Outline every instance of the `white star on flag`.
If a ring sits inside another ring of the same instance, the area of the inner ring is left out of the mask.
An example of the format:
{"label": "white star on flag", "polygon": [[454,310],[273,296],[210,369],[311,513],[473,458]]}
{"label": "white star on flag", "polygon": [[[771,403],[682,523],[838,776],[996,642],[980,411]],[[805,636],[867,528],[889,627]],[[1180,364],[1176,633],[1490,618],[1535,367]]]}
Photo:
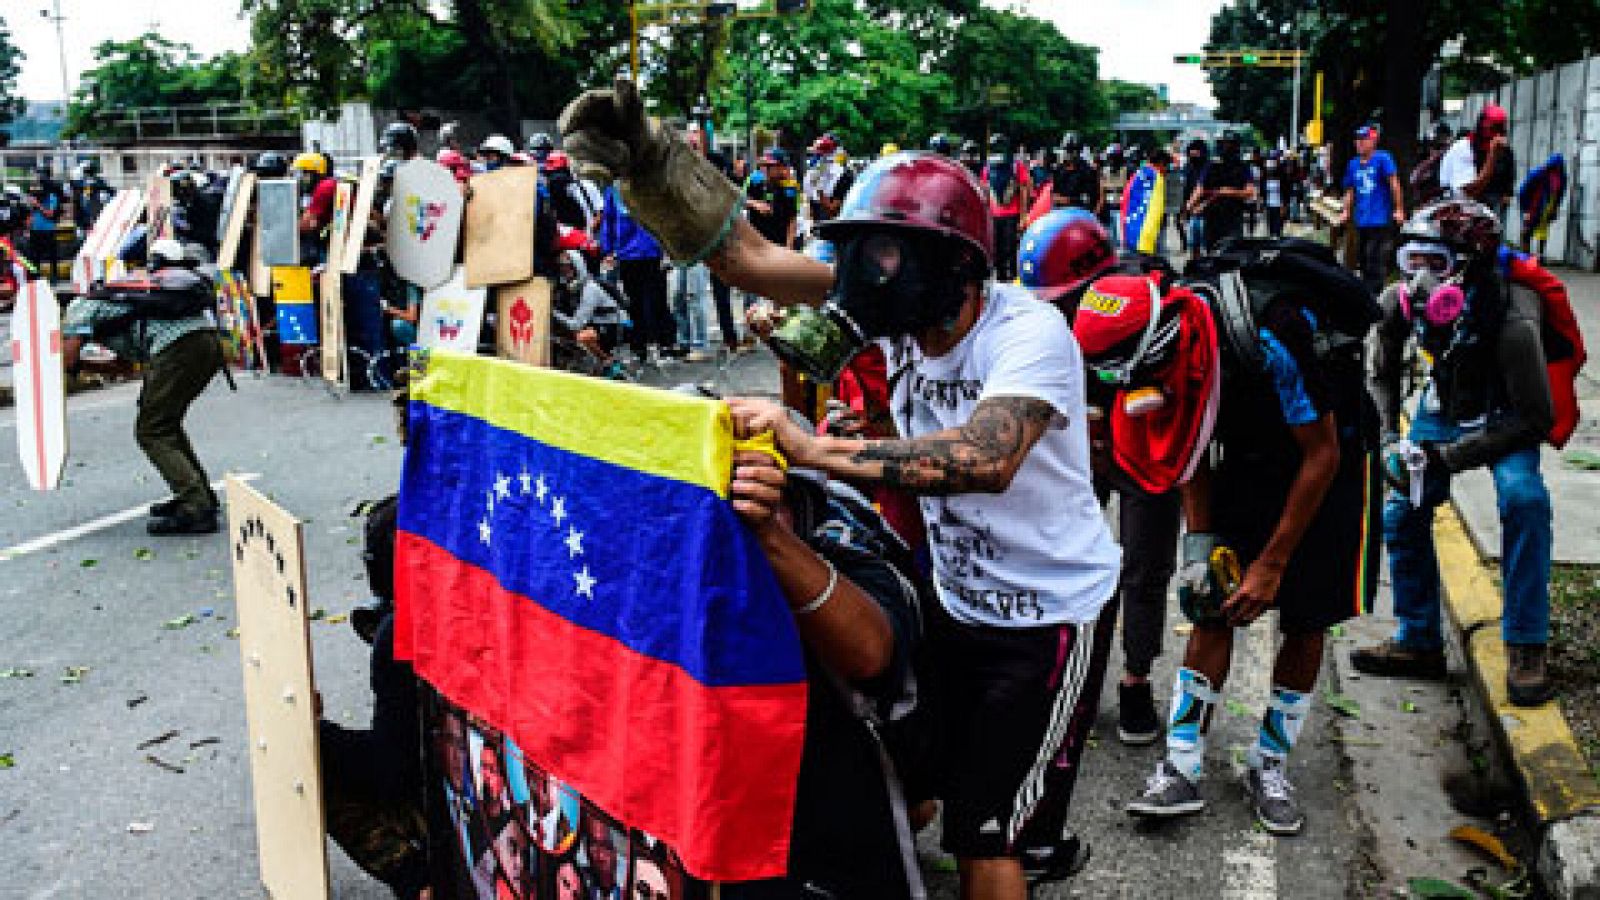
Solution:
{"label": "white star on flag", "polygon": [[573,527],[569,527],[569,532],[564,542],[569,550],[569,558],[572,558],[583,553],[582,542],[583,534]]}
{"label": "white star on flag", "polygon": [[593,589],[597,582],[590,574],[588,569],[585,565],[581,570],[573,574],[576,582],[575,593],[580,596],[593,600]]}
{"label": "white star on flag", "polygon": [[557,526],[560,526],[566,517],[565,504],[565,498],[558,496],[553,499],[551,507],[551,514]]}
{"label": "white star on flag", "polygon": [[497,473],[495,481],[494,491],[496,496],[501,499],[505,499],[510,497],[510,478]]}
{"label": "white star on flag", "polygon": [[526,495],[532,492],[532,477],[526,469],[524,468],[518,478],[521,488],[521,494]]}
{"label": "white star on flag", "polygon": [[542,506],[548,493],[548,487],[543,476],[542,472],[535,481],[536,487],[535,494],[537,502]]}
{"label": "white star on flag", "polygon": [[492,536],[492,527],[487,517],[479,521],[478,526],[480,541],[486,545],[490,545]]}

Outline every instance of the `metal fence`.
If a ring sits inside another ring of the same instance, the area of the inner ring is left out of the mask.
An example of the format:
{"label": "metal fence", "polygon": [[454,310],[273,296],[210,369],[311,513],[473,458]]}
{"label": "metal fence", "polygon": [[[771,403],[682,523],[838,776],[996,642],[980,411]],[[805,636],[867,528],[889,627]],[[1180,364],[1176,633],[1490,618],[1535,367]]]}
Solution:
{"label": "metal fence", "polygon": [[[1551,225],[1544,257],[1592,271],[1600,271],[1600,54],[1535,75],[1504,84],[1494,91],[1469,96],[1463,104],[1462,121],[1470,126],[1484,106],[1492,102],[1507,109],[1510,120],[1510,139],[1520,180],[1530,168],[1542,164],[1552,153],[1561,152],[1567,160],[1569,188],[1559,215]],[[1506,225],[1509,239],[1520,240],[1520,223],[1514,215]]]}

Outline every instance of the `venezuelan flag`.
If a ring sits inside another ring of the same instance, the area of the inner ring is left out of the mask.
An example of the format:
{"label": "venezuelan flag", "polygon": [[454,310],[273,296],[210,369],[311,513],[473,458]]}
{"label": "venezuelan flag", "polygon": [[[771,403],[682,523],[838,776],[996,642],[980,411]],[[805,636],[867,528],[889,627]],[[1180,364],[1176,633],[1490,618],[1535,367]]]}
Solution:
{"label": "venezuelan flag", "polygon": [[280,342],[284,344],[309,345],[319,343],[318,318],[312,290],[310,268],[297,267],[276,267],[271,270],[272,295],[275,304]]}
{"label": "venezuelan flag", "polygon": [[1148,163],[1141,166],[1128,182],[1123,194],[1123,202],[1119,219],[1119,242],[1124,249],[1144,254],[1155,254],[1164,220],[1165,176],[1159,169]]}
{"label": "venezuelan flag", "polygon": [[793,620],[769,565],[726,499],[732,440],[729,414],[720,403],[483,358],[435,351],[412,386],[408,445],[398,511],[396,653],[446,697],[508,734],[531,760],[622,821],[662,838],[679,852],[689,873],[706,880],[731,881],[778,876],[786,867],[806,708],[805,664]]}

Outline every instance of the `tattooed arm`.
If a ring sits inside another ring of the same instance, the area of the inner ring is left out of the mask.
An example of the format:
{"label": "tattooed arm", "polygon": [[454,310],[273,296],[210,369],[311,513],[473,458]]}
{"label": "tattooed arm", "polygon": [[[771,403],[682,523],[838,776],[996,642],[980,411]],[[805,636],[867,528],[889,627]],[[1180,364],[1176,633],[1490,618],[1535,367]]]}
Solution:
{"label": "tattooed arm", "polygon": [[749,435],[771,430],[776,434],[779,446],[793,464],[818,469],[841,479],[882,483],[915,494],[1003,493],[1057,412],[1049,403],[1032,397],[998,396],[980,401],[969,421],[959,427],[912,439],[866,441],[814,435],[794,423],[783,408],[766,401],[737,398],[728,400],[739,435]]}

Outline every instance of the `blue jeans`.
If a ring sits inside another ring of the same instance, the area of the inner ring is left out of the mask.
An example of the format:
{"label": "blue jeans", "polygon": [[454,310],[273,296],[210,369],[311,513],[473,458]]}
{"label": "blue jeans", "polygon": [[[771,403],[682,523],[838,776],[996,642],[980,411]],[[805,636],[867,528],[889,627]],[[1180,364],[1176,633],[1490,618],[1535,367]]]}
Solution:
{"label": "blue jeans", "polygon": [[676,322],[676,340],[678,345],[693,351],[704,351],[708,342],[707,301],[711,288],[709,271],[702,263],[688,267],[677,267],[673,274],[674,282],[671,311]]}
{"label": "blue jeans", "polygon": [[[1502,530],[1501,565],[1503,592],[1502,635],[1506,643],[1541,644],[1547,642],[1549,613],[1548,583],[1551,564],[1552,516],[1550,498],[1539,470],[1539,449],[1535,447],[1513,452],[1490,464]],[[1395,640],[1409,648],[1428,650],[1442,648],[1440,577],[1432,530],[1433,510],[1449,496],[1449,474],[1428,469],[1421,506],[1413,509],[1408,498],[1391,489],[1387,492],[1383,514],[1384,538],[1389,560],[1395,614],[1400,623]],[[1426,408],[1426,396],[1413,419],[1409,436],[1416,441],[1450,441],[1460,433],[1459,428]]]}
{"label": "blue jeans", "polygon": [[1192,254],[1199,255],[1204,252],[1204,219],[1199,215],[1193,215],[1187,220],[1189,249]]}

